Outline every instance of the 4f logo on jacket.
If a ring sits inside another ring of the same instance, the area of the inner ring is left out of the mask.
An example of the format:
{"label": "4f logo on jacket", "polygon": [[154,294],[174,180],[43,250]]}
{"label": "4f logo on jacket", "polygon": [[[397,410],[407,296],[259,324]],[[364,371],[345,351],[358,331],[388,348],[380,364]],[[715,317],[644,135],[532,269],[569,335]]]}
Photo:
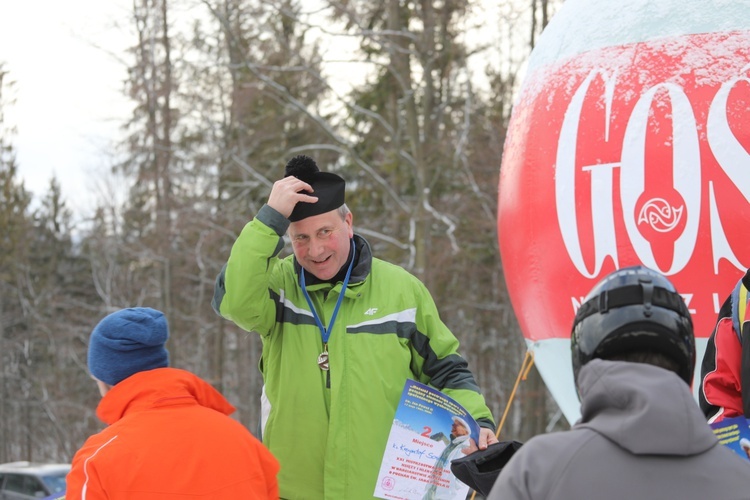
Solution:
{"label": "4f logo on jacket", "polygon": [[363,314],[371,316],[377,313],[378,309],[379,308],[370,308]]}

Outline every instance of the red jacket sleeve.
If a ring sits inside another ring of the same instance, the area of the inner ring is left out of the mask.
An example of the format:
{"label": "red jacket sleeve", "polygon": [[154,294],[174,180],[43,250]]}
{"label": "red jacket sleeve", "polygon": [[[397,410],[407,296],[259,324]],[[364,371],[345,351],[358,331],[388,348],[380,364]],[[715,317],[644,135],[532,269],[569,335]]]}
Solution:
{"label": "red jacket sleeve", "polygon": [[748,286],[750,282],[750,269],[737,284],[720,309],[715,327],[708,341],[701,367],[701,384],[699,390],[699,405],[710,423],[721,421],[725,418],[740,416],[750,417],[750,340],[746,340],[750,335],[750,307],[748,307]]}
{"label": "red jacket sleeve", "polygon": [[699,404],[709,422],[719,421],[725,418],[743,415],[743,411],[741,387],[741,356],[742,348],[737,334],[732,325],[731,317],[720,317],[708,342],[701,369],[701,385],[699,393]]}

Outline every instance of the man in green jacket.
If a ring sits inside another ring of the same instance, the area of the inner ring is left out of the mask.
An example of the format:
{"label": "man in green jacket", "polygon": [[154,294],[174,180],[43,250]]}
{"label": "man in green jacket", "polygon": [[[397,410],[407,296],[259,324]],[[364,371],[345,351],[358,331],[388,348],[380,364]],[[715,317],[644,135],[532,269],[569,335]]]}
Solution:
{"label": "man in green jacket", "polygon": [[[274,183],[268,201],[235,241],[229,259],[218,276],[212,305],[218,313],[245,330],[259,332],[263,341],[261,368],[264,379],[263,409],[261,425],[263,441],[280,462],[279,482],[281,499],[372,499],[390,428],[407,378],[432,385],[457,401],[480,423],[479,449],[496,442],[493,418],[465,361],[457,352],[459,342],[440,319],[435,303],[422,282],[402,268],[373,257],[368,241],[353,232],[353,216],[344,202],[345,180],[332,173],[320,171],[312,158],[298,155],[287,164],[284,178]],[[294,255],[279,259],[286,231],[292,243]]]}

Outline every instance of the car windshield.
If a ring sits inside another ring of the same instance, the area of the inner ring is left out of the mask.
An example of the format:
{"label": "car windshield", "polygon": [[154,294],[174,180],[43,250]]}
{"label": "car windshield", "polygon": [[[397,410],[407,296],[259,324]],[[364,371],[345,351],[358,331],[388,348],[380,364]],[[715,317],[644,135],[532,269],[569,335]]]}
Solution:
{"label": "car windshield", "polygon": [[42,480],[47,487],[51,493],[60,493],[65,492],[66,486],[66,478],[67,472],[61,471],[53,474],[48,474],[41,476]]}

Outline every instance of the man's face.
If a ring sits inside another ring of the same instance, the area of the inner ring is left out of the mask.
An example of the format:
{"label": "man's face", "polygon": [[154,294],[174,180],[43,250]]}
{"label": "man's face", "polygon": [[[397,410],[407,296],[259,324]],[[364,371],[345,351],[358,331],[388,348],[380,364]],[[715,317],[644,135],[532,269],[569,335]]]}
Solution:
{"label": "man's face", "polygon": [[350,240],[353,236],[352,221],[352,214],[348,213],[343,220],[338,211],[334,210],[323,214],[312,216],[290,224],[288,232],[293,245],[293,249],[296,259],[304,269],[322,280],[327,280],[335,276],[348,259],[350,248]]}

